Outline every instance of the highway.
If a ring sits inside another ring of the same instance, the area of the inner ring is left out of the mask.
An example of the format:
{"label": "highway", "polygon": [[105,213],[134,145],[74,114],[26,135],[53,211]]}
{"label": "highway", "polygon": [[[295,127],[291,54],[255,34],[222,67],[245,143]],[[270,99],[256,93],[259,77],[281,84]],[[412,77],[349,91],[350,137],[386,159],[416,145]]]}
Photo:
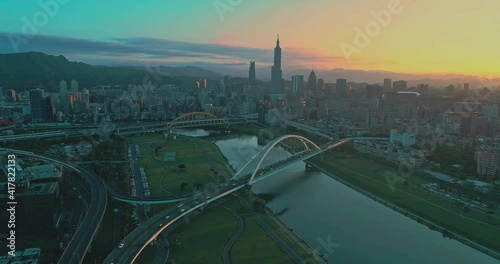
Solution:
{"label": "highway", "polygon": [[[112,130],[107,132],[124,136],[125,135],[131,135],[141,133],[146,133],[166,131],[177,128],[185,128],[209,126],[220,125],[237,125],[250,123],[256,121],[243,118],[232,118],[226,119],[221,118],[217,119],[205,119],[184,121],[168,122],[161,123],[126,126],[121,126],[110,128]],[[62,137],[72,137],[86,135],[88,136],[93,135],[99,135],[103,134],[101,127],[97,126],[96,127],[88,126],[83,127],[80,129],[70,129],[66,126],[59,127],[46,128],[51,129],[58,128],[62,130],[55,131],[43,132],[28,133],[12,135],[0,136],[0,142],[10,142],[22,140],[49,138]],[[62,129],[63,129],[68,131],[63,131]]]}
{"label": "highway", "polygon": [[65,167],[72,170],[85,178],[90,187],[91,199],[87,213],[63,253],[58,263],[62,264],[75,263],[82,263],[82,262],[99,227],[107,206],[107,196],[106,189],[102,181],[93,172],[81,167],[71,164],[67,162],[44,156],[39,155],[26,151],[11,149],[4,149],[5,151],[19,155],[32,157],[51,162]]}
{"label": "highway", "polygon": [[241,179],[220,185],[216,196],[212,196],[211,194],[198,193],[188,198],[180,204],[174,207],[165,210],[157,214],[149,219],[127,236],[122,242],[124,244],[123,248],[116,248],[109,254],[104,263],[133,263],[139,255],[141,251],[161,233],[169,227],[172,227],[178,220],[183,219],[187,221],[189,215],[198,212],[201,208],[205,207],[212,202],[244,187],[246,184],[247,179]]}

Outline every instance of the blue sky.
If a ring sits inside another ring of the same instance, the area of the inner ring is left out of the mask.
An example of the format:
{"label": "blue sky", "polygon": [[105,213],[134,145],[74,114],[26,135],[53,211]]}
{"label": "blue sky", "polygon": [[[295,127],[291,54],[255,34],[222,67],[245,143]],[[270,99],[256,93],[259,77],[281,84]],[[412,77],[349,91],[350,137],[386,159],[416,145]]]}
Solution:
{"label": "blue sky", "polygon": [[[2,0],[0,4],[0,53],[40,51],[55,55],[64,55],[71,60],[77,60],[93,64],[152,64],[156,65],[201,64],[245,65],[251,60],[255,60],[258,66],[270,66],[276,34],[280,34],[283,51],[283,68],[331,69],[336,68],[393,71],[411,73],[452,73],[500,77],[500,53],[498,49],[500,18],[497,13],[500,8],[500,0],[467,1],[445,0],[250,0],[145,0],[141,1],[123,0],[46,0],[32,1]],[[36,24],[36,20],[51,12],[44,9],[44,3],[56,4],[57,10],[35,29],[38,33],[17,45],[12,45],[12,36],[22,36],[27,23]],[[358,33],[357,29],[364,31],[369,24],[378,23],[380,28],[369,40],[369,44],[357,49],[356,53],[346,54],[344,45],[355,45]],[[387,13],[395,3],[400,12],[391,12],[388,24],[382,27],[374,14]]]}

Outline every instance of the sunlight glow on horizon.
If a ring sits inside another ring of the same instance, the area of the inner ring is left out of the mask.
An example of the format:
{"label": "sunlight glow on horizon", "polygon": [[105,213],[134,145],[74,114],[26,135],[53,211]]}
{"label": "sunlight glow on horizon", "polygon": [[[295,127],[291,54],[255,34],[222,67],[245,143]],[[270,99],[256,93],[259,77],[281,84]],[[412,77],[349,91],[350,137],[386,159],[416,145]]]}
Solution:
{"label": "sunlight glow on horizon", "polygon": [[[500,0],[484,0],[480,2],[445,0],[438,1],[426,0],[328,0],[306,1],[301,0],[243,1],[224,12],[221,20],[211,1],[172,2],[153,0],[139,4],[131,0],[124,0],[119,3],[91,0],[84,2],[72,1],[60,6],[59,10],[48,22],[46,26],[39,28],[39,34],[93,40],[108,40],[118,38],[136,37],[153,38],[194,43],[211,43],[250,48],[273,50],[277,33],[279,33],[283,50],[283,69],[298,67],[322,69],[333,69],[338,68],[397,72],[404,73],[459,74],[495,78],[500,78],[500,59],[498,27],[500,19],[496,12],[500,9]],[[0,20],[0,31],[21,33],[23,17],[30,18],[42,9],[37,2],[20,5],[16,1],[8,0],[0,3],[1,10],[9,10]],[[381,25],[378,32],[368,37],[368,45],[355,45],[357,35],[355,27],[365,33],[366,25],[380,22],[373,13],[388,12],[390,5],[397,5],[400,12],[391,14],[386,25]],[[355,47],[357,52],[351,54],[350,61],[344,57],[345,53],[341,47],[346,44]],[[249,57],[235,58],[221,58],[221,63],[257,59]],[[304,54],[299,57],[289,57],[292,50]],[[92,20],[87,15],[92,13]],[[193,59],[184,58],[187,62]]]}

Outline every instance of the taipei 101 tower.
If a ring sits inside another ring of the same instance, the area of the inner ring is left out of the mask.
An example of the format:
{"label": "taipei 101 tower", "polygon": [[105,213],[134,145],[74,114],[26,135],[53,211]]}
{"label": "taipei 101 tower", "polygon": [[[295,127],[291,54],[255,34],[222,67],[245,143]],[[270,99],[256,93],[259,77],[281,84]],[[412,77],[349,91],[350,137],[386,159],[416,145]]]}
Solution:
{"label": "taipei 101 tower", "polygon": [[279,38],[279,34],[278,33],[276,44],[276,46],[274,50],[274,64],[271,68],[271,70],[272,94],[283,94],[284,92],[281,64],[281,50]]}

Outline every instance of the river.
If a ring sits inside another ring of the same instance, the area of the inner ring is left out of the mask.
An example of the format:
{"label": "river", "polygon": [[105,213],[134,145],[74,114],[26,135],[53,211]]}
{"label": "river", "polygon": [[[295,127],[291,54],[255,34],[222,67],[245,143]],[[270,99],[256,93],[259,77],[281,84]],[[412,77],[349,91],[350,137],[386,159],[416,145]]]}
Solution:
{"label": "river", "polygon": [[[366,263],[462,263],[480,264],[499,263],[496,259],[454,240],[444,238],[442,234],[412,220],[351,189],[320,172],[306,171],[304,163],[297,163],[263,181],[256,183],[252,189],[257,194],[270,194],[275,197],[267,206],[276,213],[284,212],[278,217],[311,246],[327,257],[330,263],[347,263],[351,264]],[[215,143],[234,168],[238,169],[263,146],[258,145],[256,136],[239,136],[215,141]]]}

